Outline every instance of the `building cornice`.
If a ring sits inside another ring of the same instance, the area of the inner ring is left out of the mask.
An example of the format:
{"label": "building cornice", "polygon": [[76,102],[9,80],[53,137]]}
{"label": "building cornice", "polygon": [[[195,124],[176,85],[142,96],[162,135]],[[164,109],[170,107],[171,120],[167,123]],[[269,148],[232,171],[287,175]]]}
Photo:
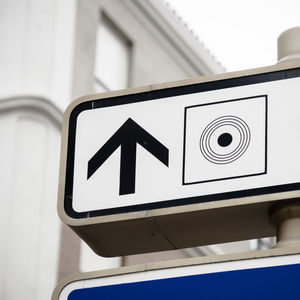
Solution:
{"label": "building cornice", "polygon": [[49,99],[40,96],[32,95],[18,95],[16,96],[7,97],[3,98],[0,98],[0,112],[9,111],[13,110],[26,109],[34,112],[35,111],[51,120],[54,125],[60,130],[62,124],[63,114],[61,110]]}

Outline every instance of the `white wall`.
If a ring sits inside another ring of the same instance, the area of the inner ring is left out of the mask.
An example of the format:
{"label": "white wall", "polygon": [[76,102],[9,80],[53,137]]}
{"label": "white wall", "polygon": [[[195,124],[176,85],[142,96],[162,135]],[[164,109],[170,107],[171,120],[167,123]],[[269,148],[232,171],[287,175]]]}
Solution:
{"label": "white wall", "polygon": [[[0,198],[0,299],[7,300],[21,299],[28,300],[49,299],[57,280],[60,246],[61,224],[56,212],[58,175],[59,169],[60,134],[61,114],[54,108],[53,103],[63,111],[71,101],[72,93],[74,36],[77,7],[77,0],[20,0],[16,1],[2,0],[0,4],[0,80],[1,84],[0,95],[0,164],[1,168],[0,177],[1,181]],[[58,121],[57,113],[60,117]]]}
{"label": "white wall", "polygon": [[94,253],[90,248],[85,242],[81,241],[80,266],[80,271],[83,272],[87,272],[105,269],[116,268],[120,267],[122,262],[120,257],[110,258],[101,257]]}
{"label": "white wall", "polygon": [[1,242],[0,253],[0,299],[7,300],[21,299],[32,300],[49,299],[56,282],[59,248],[60,225],[56,212],[56,206],[60,134],[60,129],[52,118],[34,105],[23,105],[23,98],[11,102],[8,108],[4,101],[0,101],[0,163],[1,167],[0,178],[1,185],[0,194],[0,238]]}
{"label": "white wall", "polygon": [[60,107],[64,109],[70,101],[73,66],[73,48],[77,1],[73,0],[65,0],[61,1],[57,0],[20,0],[16,1],[6,0],[0,1],[0,37],[1,41],[0,54],[0,80],[1,84],[0,97],[23,94],[37,95],[52,99]]}

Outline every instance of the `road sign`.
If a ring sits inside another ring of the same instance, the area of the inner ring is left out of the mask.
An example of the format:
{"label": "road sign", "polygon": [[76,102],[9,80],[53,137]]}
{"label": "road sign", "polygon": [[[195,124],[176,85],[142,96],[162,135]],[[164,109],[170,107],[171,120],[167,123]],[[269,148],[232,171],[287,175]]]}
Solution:
{"label": "road sign", "polygon": [[84,275],[70,280],[55,291],[55,296],[51,300],[76,300],[111,299],[115,300],[134,299],[200,299],[222,299],[226,300],[255,299],[299,299],[300,254],[294,255],[253,259],[207,264],[200,264],[175,266],[162,269],[138,270],[134,272],[130,272],[120,269],[110,274],[106,271],[106,275],[100,272],[89,275]]}
{"label": "road sign", "polygon": [[300,70],[298,65],[284,65],[243,72],[222,75],[194,80],[84,97],[72,104],[66,112],[63,131],[59,201],[59,213],[63,221],[71,226],[99,255],[110,256],[188,247],[197,245],[273,235],[275,231],[268,222],[268,210],[274,201],[300,197],[300,171],[294,166],[300,164],[300,116]]}

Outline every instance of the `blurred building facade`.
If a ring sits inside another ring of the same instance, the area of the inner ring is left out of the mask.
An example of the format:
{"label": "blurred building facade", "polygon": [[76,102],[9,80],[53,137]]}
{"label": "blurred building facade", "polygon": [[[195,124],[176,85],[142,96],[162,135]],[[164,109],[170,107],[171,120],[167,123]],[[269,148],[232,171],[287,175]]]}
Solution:
{"label": "blurred building facade", "polygon": [[[57,190],[59,167],[60,133],[63,111],[72,100],[83,95],[182,79],[204,75],[224,72],[223,68],[208,51],[179,20],[164,2],[157,0],[41,0],[22,0],[18,1],[2,0],[0,4],[0,35],[1,39],[0,56],[0,141],[1,182],[0,201],[2,207],[0,221],[0,299],[49,299],[53,289],[59,279],[76,271],[87,271],[162,259],[169,259],[211,254],[219,254],[234,250],[232,245],[218,245],[168,252],[109,259],[98,257],[65,226],[59,220],[56,212]],[[257,242],[245,242],[238,245],[239,252],[257,246]]]}

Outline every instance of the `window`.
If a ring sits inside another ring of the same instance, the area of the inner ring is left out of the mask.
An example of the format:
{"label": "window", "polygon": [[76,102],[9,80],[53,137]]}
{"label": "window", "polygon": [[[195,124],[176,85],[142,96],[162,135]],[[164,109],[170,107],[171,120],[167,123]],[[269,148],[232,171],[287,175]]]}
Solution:
{"label": "window", "polygon": [[102,15],[101,21],[98,26],[97,32],[95,70],[95,83],[94,87],[96,92],[101,92],[114,90],[128,88],[130,62],[131,44],[121,31],[106,17]]}

